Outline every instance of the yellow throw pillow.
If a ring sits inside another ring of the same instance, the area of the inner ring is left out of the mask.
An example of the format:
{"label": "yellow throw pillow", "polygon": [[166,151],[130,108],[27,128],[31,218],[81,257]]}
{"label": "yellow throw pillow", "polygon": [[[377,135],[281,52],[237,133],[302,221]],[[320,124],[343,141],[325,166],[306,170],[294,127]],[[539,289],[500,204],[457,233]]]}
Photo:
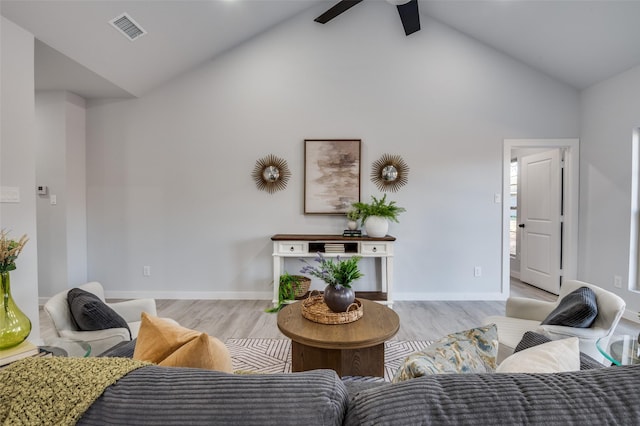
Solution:
{"label": "yellow throw pillow", "polygon": [[139,360],[152,362],[163,366],[188,367],[208,369],[232,373],[231,355],[225,345],[219,340],[204,333],[189,329],[176,324],[168,320],[143,313],[133,358]]}
{"label": "yellow throw pillow", "polygon": [[201,333],[197,331],[188,329],[168,320],[147,314],[143,312],[141,318],[141,323],[138,334],[133,357],[134,359],[147,361],[155,363],[159,363],[185,344],[198,337]]}
{"label": "yellow throw pillow", "polygon": [[202,368],[206,369],[222,371],[232,373],[232,367],[230,354],[224,344],[217,339],[209,336],[205,333],[201,333],[199,337],[185,344],[158,364],[162,366]]}

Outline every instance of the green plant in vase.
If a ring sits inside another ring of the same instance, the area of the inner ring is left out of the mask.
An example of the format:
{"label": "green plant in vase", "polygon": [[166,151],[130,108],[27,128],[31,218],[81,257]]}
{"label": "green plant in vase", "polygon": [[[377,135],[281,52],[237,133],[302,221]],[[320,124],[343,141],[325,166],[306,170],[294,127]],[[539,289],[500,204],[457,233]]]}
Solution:
{"label": "green plant in vase", "polygon": [[15,303],[11,295],[10,272],[16,269],[15,262],[28,240],[27,236],[23,235],[19,240],[13,240],[8,237],[8,232],[3,229],[0,232],[0,350],[10,348],[16,346],[24,341],[28,336],[31,330],[32,325],[29,319],[18,307]]}
{"label": "green plant in vase", "polygon": [[402,207],[397,206],[395,201],[386,202],[386,193],[382,198],[378,199],[372,195],[372,203],[367,203],[357,202],[352,204],[353,209],[358,210],[361,221],[366,230],[367,234],[372,237],[384,237],[387,233],[389,220],[393,221],[397,223],[399,214],[407,210]]}
{"label": "green plant in vase", "polygon": [[360,218],[360,211],[352,208],[346,212],[347,222],[347,228],[350,230],[356,230],[358,227],[358,221]]}
{"label": "green plant in vase", "polygon": [[300,260],[306,264],[299,272],[319,278],[327,284],[324,291],[324,301],[331,310],[335,312],[345,312],[355,299],[355,294],[351,286],[352,282],[364,276],[358,268],[358,263],[361,258],[360,256],[354,256],[349,258],[341,259],[338,255],[335,260],[324,257],[321,253],[318,253],[318,257],[314,259],[318,264],[318,266],[313,266],[303,259]]}

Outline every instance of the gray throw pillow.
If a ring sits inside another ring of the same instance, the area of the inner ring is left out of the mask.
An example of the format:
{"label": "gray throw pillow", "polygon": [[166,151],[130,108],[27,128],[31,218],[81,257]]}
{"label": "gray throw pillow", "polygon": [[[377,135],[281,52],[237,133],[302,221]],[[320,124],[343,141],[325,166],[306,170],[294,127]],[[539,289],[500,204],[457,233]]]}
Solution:
{"label": "gray throw pillow", "polygon": [[556,325],[580,328],[589,328],[592,324],[597,316],[598,312],[595,292],[587,287],[581,287],[568,294],[561,300],[559,304],[542,322],[543,325]]}
{"label": "gray throw pillow", "polygon": [[126,328],[129,332],[131,339],[131,332],[127,323],[121,316],[103,302],[99,297],[94,294],[78,288],[72,288],[67,295],[67,299],[70,311],[75,322],[79,330],[84,331],[92,331],[113,328]]}

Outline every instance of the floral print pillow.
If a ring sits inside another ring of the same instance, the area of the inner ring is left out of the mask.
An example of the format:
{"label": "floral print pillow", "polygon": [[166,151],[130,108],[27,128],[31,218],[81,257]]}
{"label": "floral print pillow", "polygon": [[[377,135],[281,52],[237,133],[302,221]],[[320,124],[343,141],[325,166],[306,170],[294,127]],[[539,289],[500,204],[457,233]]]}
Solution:
{"label": "floral print pillow", "polygon": [[493,324],[451,334],[436,341],[421,351],[412,354],[407,357],[397,371],[392,381],[394,383],[426,375],[437,374],[476,373],[491,373],[495,371],[498,346],[497,326]]}

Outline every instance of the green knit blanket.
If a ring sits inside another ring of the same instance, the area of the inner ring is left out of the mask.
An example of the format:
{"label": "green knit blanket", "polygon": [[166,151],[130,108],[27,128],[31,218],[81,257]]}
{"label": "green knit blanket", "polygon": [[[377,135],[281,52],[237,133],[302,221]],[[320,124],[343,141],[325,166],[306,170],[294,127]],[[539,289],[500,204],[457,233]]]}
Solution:
{"label": "green knit blanket", "polygon": [[18,361],[0,370],[0,423],[4,425],[74,425],[97,398],[103,393],[106,388],[130,372],[151,363],[124,358],[76,358],[54,357],[47,358],[35,357]]}

